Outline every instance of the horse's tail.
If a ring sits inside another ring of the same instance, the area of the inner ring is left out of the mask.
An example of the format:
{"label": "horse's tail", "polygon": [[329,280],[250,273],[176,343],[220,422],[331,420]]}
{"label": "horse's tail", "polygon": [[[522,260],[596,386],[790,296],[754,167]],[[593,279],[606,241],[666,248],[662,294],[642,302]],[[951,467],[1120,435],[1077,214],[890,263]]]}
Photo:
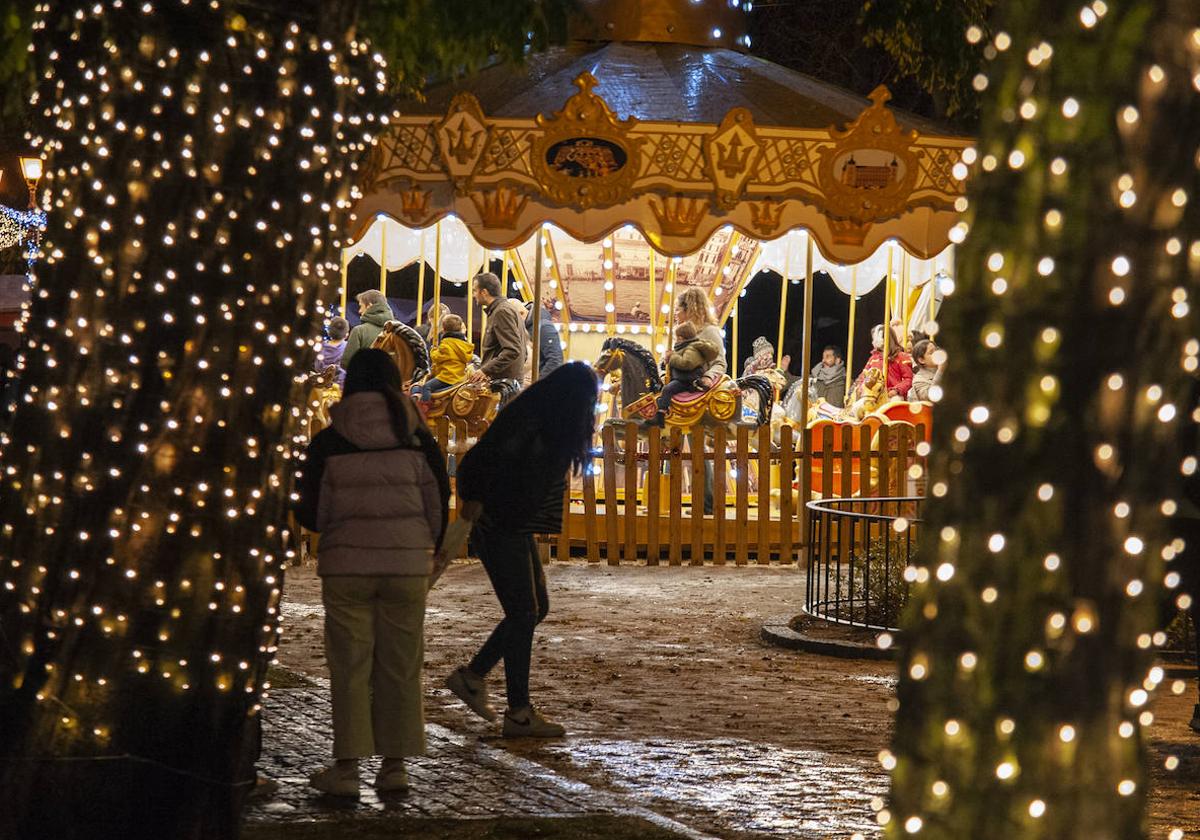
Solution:
{"label": "horse's tail", "polygon": [[521,390],[521,383],[515,379],[506,378],[504,379],[495,379],[490,382],[490,390],[500,395],[500,399],[497,408],[498,410],[503,408],[519,394]]}
{"label": "horse's tail", "polygon": [[737,380],[735,384],[740,390],[751,390],[759,395],[759,403],[757,425],[762,426],[769,423],[774,402],[774,388],[767,377],[759,375],[750,375]]}

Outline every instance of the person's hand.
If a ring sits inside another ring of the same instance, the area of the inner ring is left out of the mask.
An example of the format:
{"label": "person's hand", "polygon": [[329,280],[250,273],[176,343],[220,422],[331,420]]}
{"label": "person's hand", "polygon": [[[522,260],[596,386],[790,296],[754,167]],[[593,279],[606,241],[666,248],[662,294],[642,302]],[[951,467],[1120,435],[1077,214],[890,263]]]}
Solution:
{"label": "person's hand", "polygon": [[490,379],[485,373],[480,370],[476,370],[471,372],[468,378],[468,382],[475,385],[487,383]]}
{"label": "person's hand", "polygon": [[899,393],[893,390],[888,392],[888,395],[890,399],[894,399],[898,397]]}
{"label": "person's hand", "polygon": [[698,378],[698,383],[702,388],[704,390],[709,390],[713,385],[713,381],[711,377],[707,375]]}

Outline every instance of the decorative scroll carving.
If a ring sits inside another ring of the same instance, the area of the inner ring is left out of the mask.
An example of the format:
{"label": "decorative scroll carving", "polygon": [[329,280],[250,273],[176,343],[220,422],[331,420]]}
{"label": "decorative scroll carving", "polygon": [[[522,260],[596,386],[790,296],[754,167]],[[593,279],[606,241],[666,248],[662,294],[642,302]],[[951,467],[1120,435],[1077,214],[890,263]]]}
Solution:
{"label": "decorative scroll carving", "polygon": [[708,173],[717,194],[717,204],[724,210],[732,209],[737,203],[762,153],[762,149],[755,131],[752,116],[746,108],[732,108],[724,117],[715,134],[705,138],[704,146]]}
{"label": "decorative scroll carving", "polygon": [[760,202],[753,202],[749,204],[752,223],[756,230],[761,234],[768,235],[776,231],[779,227],[784,207],[783,203],[768,199]]}
{"label": "decorative scroll carving", "polygon": [[538,115],[535,122],[544,132],[532,141],[530,148],[530,169],[543,194],[558,204],[577,206],[584,209],[614,205],[628,200],[640,169],[640,140],[629,137],[629,132],[637,123],[635,117],[620,121],[601,97],[591,92],[597,83],[596,78],[586,71],[573,81],[580,91],[568,99],[562,110],[549,117]]}
{"label": "decorative scroll carving", "polygon": [[662,234],[669,236],[691,236],[709,209],[709,200],[701,198],[690,198],[678,195],[664,197],[660,203],[656,203],[652,197],[649,201],[651,210],[658,221]]}
{"label": "decorative scroll carving", "polygon": [[416,187],[399,192],[401,204],[401,216],[406,220],[413,223],[418,223],[428,217],[430,201],[432,195],[430,191]]}
{"label": "decorative scroll carving", "polygon": [[870,95],[873,104],[844,130],[829,130],[835,144],[821,151],[818,169],[818,184],[824,195],[823,207],[831,217],[865,229],[875,222],[898,216],[906,209],[919,173],[919,162],[913,147],[918,138],[915,131],[902,131],[886,104],[891,97],[885,86],[879,86]]}
{"label": "decorative scroll carving", "polygon": [[443,163],[459,194],[464,194],[469,187],[471,177],[490,139],[491,129],[485,120],[480,104],[473,94],[463,92],[456,95],[452,100],[446,115],[434,128]]}
{"label": "decorative scroll carving", "polygon": [[484,226],[490,228],[515,229],[519,218],[529,200],[528,196],[521,196],[509,188],[501,187],[494,190],[473,192],[470,197],[478,212]]}
{"label": "decorative scroll carving", "polygon": [[595,91],[597,80],[586,72],[574,81],[578,89],[558,111],[531,119],[489,119],[471,94],[456,95],[444,117],[399,117],[383,132],[364,172],[362,218],[384,211],[417,227],[449,213],[477,212],[483,228],[498,231],[491,243],[512,243],[540,222],[552,222],[583,240],[625,221],[672,239],[674,247],[725,222],[750,236],[769,238],[800,224],[822,232],[822,246],[846,255],[880,235],[879,226],[896,221],[885,234],[913,244],[922,254],[939,251],[956,200],[966,187],[952,172],[969,138],[925,137],[902,129],[886,106],[890,95],[882,86],[872,93],[870,105],[843,129],[806,129],[756,125],[746,109],[732,108],[715,127],[620,119]]}

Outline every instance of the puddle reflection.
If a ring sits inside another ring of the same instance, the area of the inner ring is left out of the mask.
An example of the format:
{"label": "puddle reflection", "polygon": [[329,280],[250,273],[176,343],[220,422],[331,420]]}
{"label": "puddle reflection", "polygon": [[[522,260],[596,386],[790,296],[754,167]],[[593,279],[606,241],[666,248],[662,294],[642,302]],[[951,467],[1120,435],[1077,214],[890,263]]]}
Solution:
{"label": "puddle reflection", "polygon": [[665,807],[703,815],[728,828],[775,837],[848,837],[855,832],[879,836],[869,801],[886,793],[886,775],[873,763],[837,758],[825,752],[784,749],[736,739],[696,741],[615,741],[574,739],[565,744],[546,746],[544,750],[605,775],[612,785],[662,812]]}

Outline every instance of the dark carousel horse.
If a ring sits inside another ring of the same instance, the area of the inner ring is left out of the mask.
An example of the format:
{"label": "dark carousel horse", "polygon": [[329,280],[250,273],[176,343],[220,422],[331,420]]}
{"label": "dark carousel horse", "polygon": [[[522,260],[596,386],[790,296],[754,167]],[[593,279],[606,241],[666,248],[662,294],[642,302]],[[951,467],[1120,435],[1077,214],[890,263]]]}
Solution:
{"label": "dark carousel horse", "polygon": [[[681,394],[673,399],[666,415],[667,427],[690,428],[699,425],[713,426],[740,423],[742,414],[742,395],[745,390],[758,395],[758,406],[755,426],[761,426],[769,422],[774,399],[774,388],[766,376],[751,375],[737,380],[724,376],[708,391]],[[619,370],[620,374],[622,419],[650,419],[656,411],[655,401],[663,386],[656,361],[650,351],[635,341],[618,337],[609,337],[602,346],[602,352],[594,367],[602,378]]]}

